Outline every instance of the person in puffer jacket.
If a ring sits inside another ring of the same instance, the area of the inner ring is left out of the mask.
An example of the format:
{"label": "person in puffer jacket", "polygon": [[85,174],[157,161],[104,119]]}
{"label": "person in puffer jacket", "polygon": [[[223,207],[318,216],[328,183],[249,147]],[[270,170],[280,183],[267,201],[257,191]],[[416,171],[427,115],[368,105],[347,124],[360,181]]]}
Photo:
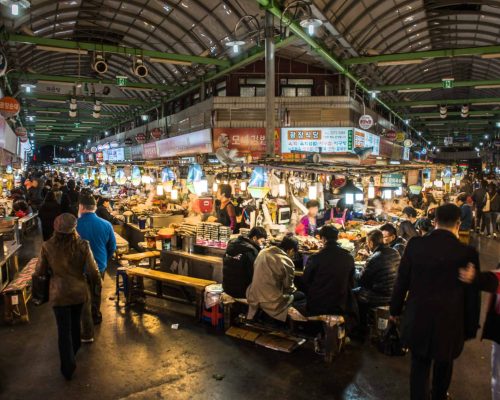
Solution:
{"label": "person in puffer jacket", "polygon": [[248,233],[248,238],[241,235],[237,238],[229,242],[223,260],[223,288],[226,293],[235,298],[245,298],[247,289],[252,281],[253,275],[253,265],[258,254],[267,237],[267,233],[263,227],[255,227]]}
{"label": "person in puffer jacket", "polygon": [[382,231],[375,229],[368,233],[367,238],[367,245],[372,254],[368,259],[363,273],[359,281],[359,288],[356,289],[359,308],[361,329],[366,329],[367,325],[367,316],[370,309],[375,307],[388,305],[391,299],[394,285],[401,257],[398,251],[384,244],[384,237]]}

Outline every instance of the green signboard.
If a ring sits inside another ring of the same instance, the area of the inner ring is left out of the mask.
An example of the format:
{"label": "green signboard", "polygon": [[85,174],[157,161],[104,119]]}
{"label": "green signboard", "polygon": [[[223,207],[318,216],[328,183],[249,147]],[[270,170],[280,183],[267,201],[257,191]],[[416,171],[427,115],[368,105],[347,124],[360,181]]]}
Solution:
{"label": "green signboard", "polygon": [[353,130],[348,130],[348,146],[347,146],[349,151],[352,151],[354,148],[354,135]]}
{"label": "green signboard", "polygon": [[393,173],[389,174],[383,174],[382,176],[381,183],[381,187],[398,187],[402,186],[403,182],[403,174],[401,173]]}
{"label": "green signboard", "polygon": [[124,76],[116,76],[116,82],[117,86],[122,86],[122,87],[127,85],[128,77]]}
{"label": "green signboard", "polygon": [[445,89],[450,89],[454,87],[454,80],[452,79],[443,79],[442,82],[442,87]]}

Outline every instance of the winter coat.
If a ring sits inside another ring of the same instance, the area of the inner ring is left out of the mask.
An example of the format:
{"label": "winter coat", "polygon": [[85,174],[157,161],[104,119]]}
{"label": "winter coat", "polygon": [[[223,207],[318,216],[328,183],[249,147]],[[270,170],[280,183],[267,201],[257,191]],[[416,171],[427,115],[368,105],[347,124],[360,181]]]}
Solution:
{"label": "winter coat", "polygon": [[375,249],[374,253],[368,258],[365,268],[359,282],[360,289],[358,295],[359,301],[375,306],[387,305],[391,298],[398,268],[401,258],[398,251],[384,245],[381,245]]}
{"label": "winter coat", "polygon": [[478,289],[471,285],[466,285],[459,281],[459,269],[464,267],[471,261],[479,270],[479,256],[474,248],[462,244],[454,234],[446,230],[436,229],[426,236],[414,238],[409,241],[400,266],[390,308],[391,315],[396,316],[401,315],[406,298],[406,305],[402,322],[402,338],[406,345],[418,356],[443,361],[450,361],[458,357],[462,351],[465,339],[475,337],[479,325],[480,297]]}
{"label": "winter coat", "polygon": [[353,311],[351,305],[356,303],[352,301],[352,290],[354,287],[354,259],[348,251],[342,248],[336,243],[328,243],[323,249],[309,258],[304,272],[303,279],[307,301],[307,311],[309,315],[323,315],[334,314],[345,315]]}
{"label": "winter coat", "polygon": [[62,209],[60,205],[56,202],[44,202],[39,209],[39,216],[41,221],[43,240],[46,241],[52,236],[54,229],[53,227],[55,218],[62,213]]}
{"label": "winter coat", "polygon": [[461,220],[460,231],[469,231],[472,227],[472,222],[473,218],[471,206],[467,204],[463,204],[460,206],[461,216]]}
{"label": "winter coat", "polygon": [[118,220],[113,216],[105,206],[99,206],[96,211],[96,215],[101,218],[109,222],[113,225],[117,225],[118,224]]}
{"label": "winter coat", "polygon": [[27,198],[28,202],[33,208],[34,209],[38,209],[43,200],[42,198],[41,191],[40,187],[30,187],[28,190],[27,194]]}
{"label": "winter coat", "polygon": [[497,192],[490,196],[490,211],[493,212],[500,212],[500,194]]}
{"label": "winter coat", "polygon": [[407,242],[404,238],[400,237],[397,237],[394,241],[389,244],[389,248],[390,247],[393,249],[397,250],[401,257],[402,257],[406,246]]}
{"label": "winter coat", "polygon": [[286,321],[288,309],[293,301],[293,294],[296,290],[294,286],[294,266],[293,262],[284,251],[274,246],[269,248],[262,250],[257,257],[254,264],[254,273],[252,281],[247,290],[247,300],[249,304],[248,318],[252,319],[255,315],[259,308],[271,317],[281,321]]}
{"label": "winter coat", "polygon": [[94,258],[90,249],[89,243],[80,238],[76,238],[76,245],[73,249],[57,243],[56,237],[52,237],[51,239],[43,243],[35,274],[42,275],[49,273],[50,277],[49,302],[54,306],[64,306],[81,304],[87,301],[89,295],[88,286],[84,273],[88,276],[89,282],[99,282],[100,278]]}
{"label": "winter coat", "polygon": [[238,238],[230,241],[223,259],[223,288],[226,293],[235,298],[245,298],[247,289],[252,282],[255,260],[260,250],[259,246],[251,240],[240,235]]}

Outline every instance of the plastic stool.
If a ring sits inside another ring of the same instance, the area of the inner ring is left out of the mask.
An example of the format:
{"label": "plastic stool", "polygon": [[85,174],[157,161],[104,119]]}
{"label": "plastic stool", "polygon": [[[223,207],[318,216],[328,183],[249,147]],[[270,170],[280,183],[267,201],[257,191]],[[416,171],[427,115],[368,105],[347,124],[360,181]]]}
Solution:
{"label": "plastic stool", "polygon": [[[119,302],[120,292],[123,292],[126,297],[129,288],[127,287],[129,286],[128,277],[126,273],[127,268],[125,267],[119,267],[118,269],[117,267],[116,278],[116,292],[115,290],[116,300],[118,304]],[[120,284],[120,277],[122,278]]]}
{"label": "plastic stool", "polygon": [[203,307],[202,317],[202,321],[209,324],[213,327],[219,330],[224,330],[224,309],[222,304],[218,304],[210,308]]}

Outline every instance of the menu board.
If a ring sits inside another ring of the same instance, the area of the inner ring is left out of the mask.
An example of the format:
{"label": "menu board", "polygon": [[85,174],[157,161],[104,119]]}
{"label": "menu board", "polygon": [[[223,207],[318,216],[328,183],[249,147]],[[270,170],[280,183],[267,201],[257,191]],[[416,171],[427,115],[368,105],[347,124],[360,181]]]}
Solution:
{"label": "menu board", "polygon": [[106,150],[107,156],[107,160],[110,162],[124,161],[125,160],[124,153],[124,148],[116,148],[112,149]]}
{"label": "menu board", "polygon": [[390,174],[382,174],[381,185],[383,187],[398,187],[402,186],[403,182],[403,174],[401,173],[392,173]]}
{"label": "menu board", "polygon": [[157,145],[156,142],[151,142],[143,145],[143,155],[144,159],[154,159],[158,157]]}
{"label": "menu board", "polygon": [[335,153],[352,151],[354,147],[354,132],[352,128],[328,128],[323,127],[319,128],[281,128],[281,143],[282,153],[302,152],[307,153]]}

